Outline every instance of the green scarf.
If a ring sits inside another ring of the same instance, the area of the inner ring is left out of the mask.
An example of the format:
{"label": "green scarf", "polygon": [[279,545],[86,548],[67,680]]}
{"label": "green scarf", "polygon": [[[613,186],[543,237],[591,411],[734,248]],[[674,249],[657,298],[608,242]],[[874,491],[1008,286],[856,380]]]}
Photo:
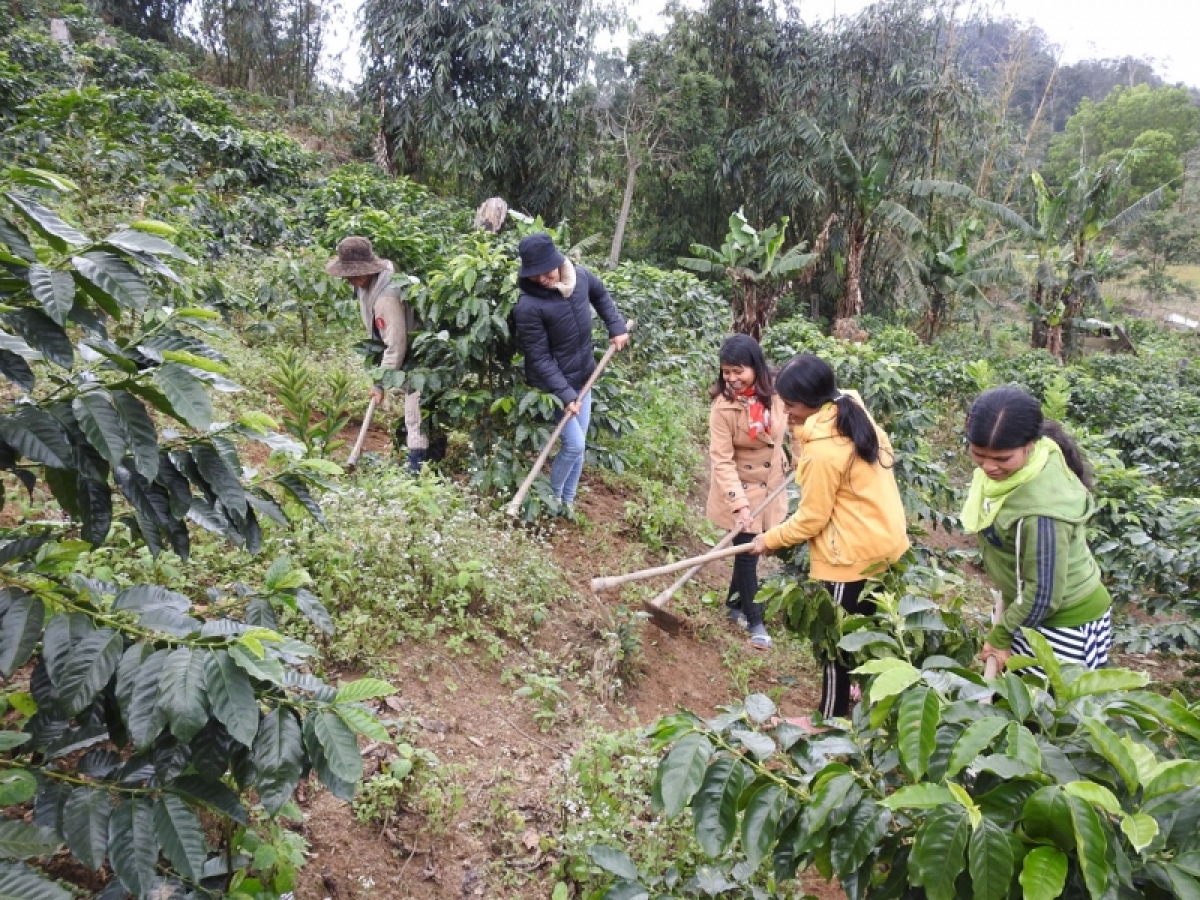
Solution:
{"label": "green scarf", "polygon": [[1035,444],[1025,464],[1006,479],[998,481],[988,478],[980,467],[975,469],[965,504],[960,517],[965,533],[975,533],[981,531],[992,524],[1007,498],[1014,491],[1034,479],[1055,455],[1061,457],[1061,449],[1053,439],[1043,436]]}

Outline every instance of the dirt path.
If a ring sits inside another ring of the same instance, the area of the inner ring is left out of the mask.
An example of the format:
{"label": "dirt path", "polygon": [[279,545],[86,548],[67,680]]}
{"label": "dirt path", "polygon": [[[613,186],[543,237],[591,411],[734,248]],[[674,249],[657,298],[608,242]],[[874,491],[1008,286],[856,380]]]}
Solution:
{"label": "dirt path", "polygon": [[[406,724],[397,740],[430,750],[454,773],[454,788],[446,802],[461,801],[461,809],[443,813],[436,826],[402,811],[381,827],[360,825],[350,807],[311,785],[302,802],[308,816],[302,827],[311,853],[295,893],[300,900],[378,897],[548,897],[555,852],[546,852],[563,813],[558,804],[569,759],[590,736],[646,725],[682,706],[703,714],[714,714],[718,705],[741,699],[742,688],[773,692],[788,713],[810,710],[819,691],[810,662],[791,645],[763,654],[751,648],[700,600],[705,591],[724,592],[730,568],[714,564],[686,589],[675,608],[692,626],[674,638],[643,622],[640,676],[616,698],[603,703],[595,691],[580,689],[581,675],[603,666],[604,633],[611,630],[621,596],[592,597],[589,579],[598,574],[622,571],[621,563],[642,553],[622,532],[625,499],[588,475],[580,497],[583,524],[556,526],[551,541],[553,558],[570,584],[571,598],[551,611],[531,649],[514,648],[507,659],[495,662],[429,645],[407,649],[398,659],[400,695],[383,711]],[[540,731],[530,702],[514,696],[514,684],[501,684],[504,670],[552,661],[570,698],[550,731]],[[844,897],[836,887],[806,880],[805,888],[825,900]],[[377,746],[368,753],[368,778],[394,750]],[[499,879],[497,868],[527,877]],[[637,604],[632,591],[623,602]]]}

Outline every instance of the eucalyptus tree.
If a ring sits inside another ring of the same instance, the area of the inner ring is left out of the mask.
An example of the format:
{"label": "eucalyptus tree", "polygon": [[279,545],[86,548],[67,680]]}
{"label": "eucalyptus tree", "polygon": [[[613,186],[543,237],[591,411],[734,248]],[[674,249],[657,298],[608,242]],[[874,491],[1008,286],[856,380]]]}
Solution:
{"label": "eucalyptus tree", "polygon": [[139,37],[164,42],[168,42],[177,37],[190,0],[89,0],[88,7],[115,26]]}
{"label": "eucalyptus tree", "polygon": [[217,76],[224,85],[262,91],[280,96],[288,94],[304,96],[316,87],[318,67],[325,38],[328,12],[318,0],[210,0],[201,5],[196,31],[199,42],[208,52]]}
{"label": "eucalyptus tree", "polygon": [[884,297],[882,289],[894,276],[886,264],[895,254],[882,252],[881,241],[885,232],[901,237],[914,233],[929,213],[930,199],[904,196],[903,185],[919,180],[966,178],[979,145],[981,97],[959,70],[946,45],[951,28],[951,9],[936,0],[898,0],[874,5],[856,17],[813,28],[792,19],[781,34],[777,88],[764,115],[731,135],[729,165],[759,187],[746,195],[754,214],[768,220],[785,214],[817,231],[831,224],[828,260],[822,265],[839,276],[818,282],[837,285],[837,317],[857,315],[866,300]]}
{"label": "eucalyptus tree", "polygon": [[1048,161],[1041,171],[1050,184],[1059,186],[1074,176],[1081,162],[1096,166],[1108,160],[1119,160],[1132,151],[1124,166],[1126,177],[1122,199],[1127,203],[1162,184],[1181,181],[1184,171],[1183,158],[1200,143],[1200,111],[1188,90],[1182,87],[1153,87],[1143,84],[1132,87],[1116,87],[1106,97],[1082,100],[1074,114],[1067,120],[1065,129],[1051,141]]}
{"label": "eucalyptus tree", "polygon": [[656,46],[654,65],[666,69],[661,76],[679,91],[671,122],[678,151],[668,161],[642,168],[632,218],[642,252],[664,262],[686,252],[690,242],[718,245],[726,234],[728,211],[746,203],[757,210],[755,175],[736,167],[729,151],[729,137],[737,130],[759,119],[768,107],[777,77],[781,21],[775,4],[769,0],[707,0],[695,10],[680,4],[669,7],[670,24]]}
{"label": "eucalyptus tree", "polygon": [[1195,288],[1172,273],[1175,266],[1200,263],[1200,222],[1182,202],[1175,207],[1146,217],[1122,235],[1121,242],[1126,248],[1137,252],[1136,267],[1142,271],[1135,283],[1145,290],[1147,299],[1160,303],[1172,296],[1179,296],[1193,301],[1198,297]]}
{"label": "eucalyptus tree", "polygon": [[720,99],[723,84],[714,74],[691,67],[659,37],[651,36],[633,42],[623,60],[618,60],[608,79],[600,79],[595,107],[602,146],[610,147],[624,170],[624,186],[609,256],[609,265],[615,267],[619,261],[626,230],[633,208],[634,195],[640,173],[645,170],[669,174],[687,153],[689,139],[694,136],[696,123],[703,121],[706,108],[712,108]]}
{"label": "eucalyptus tree", "polygon": [[428,3],[423,0],[366,0],[362,8],[367,66],[364,90],[373,107],[382,94],[385,102],[383,128],[396,153],[400,171],[442,185],[460,194],[501,195],[514,207],[555,221],[580,174],[582,154],[591,139],[591,126],[576,93],[586,78],[593,41],[600,19],[594,5],[580,0],[514,0],[504,4],[483,0],[463,0],[453,3]]}

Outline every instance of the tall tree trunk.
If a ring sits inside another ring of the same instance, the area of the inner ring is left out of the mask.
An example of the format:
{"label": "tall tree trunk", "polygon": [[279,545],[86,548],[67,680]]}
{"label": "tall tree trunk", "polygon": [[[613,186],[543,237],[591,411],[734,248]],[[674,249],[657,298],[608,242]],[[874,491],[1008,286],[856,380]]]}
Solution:
{"label": "tall tree trunk", "polygon": [[1060,324],[1049,326],[1046,330],[1046,342],[1045,349],[1059,361],[1060,365],[1063,361],[1064,357],[1063,326],[1060,322]]}
{"label": "tall tree trunk", "polygon": [[918,336],[927,344],[931,343],[945,330],[949,317],[950,299],[946,296],[935,291],[930,293],[928,305],[918,328]]}
{"label": "tall tree trunk", "polygon": [[862,265],[866,247],[865,229],[859,224],[855,224],[849,231],[849,245],[847,257],[846,292],[836,314],[837,319],[853,318],[861,313],[863,303],[861,289]]}
{"label": "tall tree trunk", "polygon": [[614,269],[618,264],[622,247],[623,238],[630,212],[637,174],[641,163],[631,160],[628,165],[626,182],[621,209],[618,217],[609,255],[609,266]]}
{"label": "tall tree trunk", "polygon": [[[824,253],[829,244],[831,227],[840,221],[839,216],[834,212],[825,221],[821,231],[811,247],[815,258],[813,264],[806,267],[800,275],[799,282],[804,288],[809,288],[817,268],[817,262]],[[810,296],[810,318],[815,322],[820,318],[820,291],[811,291]]]}
{"label": "tall tree trunk", "polygon": [[1049,96],[1062,59],[1062,52],[1060,51],[1050,75],[1041,99],[1028,129],[1021,154],[1021,164],[1014,169],[1002,201],[1002,205],[1007,205],[1010,199],[1027,157],[1030,144],[1042,114],[1044,107]]}
{"label": "tall tree trunk", "polygon": [[762,335],[772,319],[781,297],[792,289],[794,282],[790,281],[779,282],[772,279],[764,282],[757,282],[749,279],[735,280],[733,282],[732,298],[733,328],[734,333],[746,334],[761,342]]}

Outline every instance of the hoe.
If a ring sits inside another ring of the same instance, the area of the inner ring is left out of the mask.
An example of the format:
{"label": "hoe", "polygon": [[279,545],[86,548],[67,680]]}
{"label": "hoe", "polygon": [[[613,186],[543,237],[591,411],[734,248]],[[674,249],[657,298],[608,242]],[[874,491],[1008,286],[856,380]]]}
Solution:
{"label": "hoe", "polygon": [[[597,593],[629,583],[686,570],[680,578],[650,601],[643,601],[643,609],[655,625],[672,635],[678,634],[684,624],[683,620],[666,609],[666,605],[678,590],[703,568],[707,563],[747,552],[752,548],[749,544],[736,547],[728,547],[741,531],[735,529],[727,533],[712,550],[705,554],[671,564],[617,576],[597,577],[592,580],[592,589]],[[785,471],[781,482],[750,514],[755,518],[777,497],[785,490],[789,482],[789,473]]]}

